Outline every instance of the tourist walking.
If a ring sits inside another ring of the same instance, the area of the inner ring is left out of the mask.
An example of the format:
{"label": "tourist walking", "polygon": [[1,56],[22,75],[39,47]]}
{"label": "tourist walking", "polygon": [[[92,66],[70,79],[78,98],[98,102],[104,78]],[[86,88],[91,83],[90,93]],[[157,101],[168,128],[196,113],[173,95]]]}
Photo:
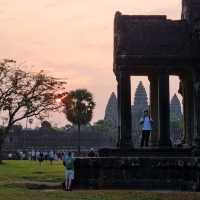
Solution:
{"label": "tourist walking", "polygon": [[39,160],[40,155],[40,151],[38,149],[35,153],[35,156],[36,160]]}
{"label": "tourist walking", "polygon": [[65,190],[67,191],[71,191],[72,189],[72,182],[74,179],[74,163],[75,159],[72,157],[72,153],[70,152],[68,152],[68,154],[64,156],[63,163],[63,164],[65,167]]}
{"label": "tourist walking", "polygon": [[44,155],[42,151],[40,151],[38,159],[40,165],[41,167],[43,160],[44,162]]}
{"label": "tourist walking", "polygon": [[32,150],[31,153],[31,160],[36,160],[36,154],[35,150]]}
{"label": "tourist walking", "polygon": [[141,118],[140,123],[143,127],[142,128],[142,134],[141,143],[141,147],[145,146],[144,145],[145,143],[146,148],[149,144],[149,139],[152,129],[153,120],[152,119],[149,114],[149,112],[150,111],[146,110],[145,109],[143,117]]}
{"label": "tourist walking", "polygon": [[52,149],[49,153],[49,159],[51,166],[53,163],[54,157],[54,153]]}

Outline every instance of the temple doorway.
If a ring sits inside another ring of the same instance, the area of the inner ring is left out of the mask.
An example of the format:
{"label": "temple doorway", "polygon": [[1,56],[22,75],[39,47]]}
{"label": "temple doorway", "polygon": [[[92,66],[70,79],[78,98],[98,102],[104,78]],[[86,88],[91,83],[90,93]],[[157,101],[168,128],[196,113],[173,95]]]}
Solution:
{"label": "temple doorway", "polygon": [[[142,128],[139,122],[142,116],[145,109],[147,109],[151,112],[152,107],[156,107],[158,105],[151,106],[150,89],[150,82],[148,76],[131,76],[131,105],[132,127],[132,139],[134,147],[140,147],[140,144],[142,132]],[[172,146],[178,146],[184,143],[186,138],[184,130],[185,125],[184,124],[184,111],[183,98],[179,91],[181,82],[179,76],[174,76],[170,76],[169,86],[170,96],[169,100],[170,110],[170,137]],[[155,125],[151,135],[150,146],[156,146],[159,144],[159,140],[158,129],[156,119],[155,120]],[[156,103],[152,102],[154,104]]]}
{"label": "temple doorway", "polygon": [[140,120],[143,115],[144,110],[148,109],[149,110],[150,101],[149,98],[149,91],[150,83],[147,76],[132,76],[131,79],[131,105],[132,125],[132,139],[134,147],[140,147],[140,143],[142,134],[142,127],[139,123]]}

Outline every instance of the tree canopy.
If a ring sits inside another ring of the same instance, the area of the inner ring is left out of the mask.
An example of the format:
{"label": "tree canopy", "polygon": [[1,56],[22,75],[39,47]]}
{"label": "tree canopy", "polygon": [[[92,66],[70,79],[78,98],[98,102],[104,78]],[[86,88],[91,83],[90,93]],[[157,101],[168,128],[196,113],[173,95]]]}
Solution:
{"label": "tree canopy", "polygon": [[48,112],[53,112],[58,110],[62,106],[56,102],[56,99],[64,96],[67,94],[65,88],[66,82],[59,80],[44,73],[44,70],[37,73],[33,73],[22,70],[19,65],[17,65],[15,61],[11,60],[3,60],[0,64],[0,81],[1,85],[0,92],[0,110],[3,114],[7,116],[8,120],[7,125],[7,129],[8,129],[17,122],[25,118],[34,117],[42,118],[46,116]]}
{"label": "tree canopy", "polygon": [[72,123],[76,125],[84,125],[88,123],[92,120],[93,112],[94,106],[95,108],[95,103],[93,99],[93,96],[88,90],[84,89],[77,89],[77,90],[69,92],[69,93],[63,101],[65,107],[64,109],[64,113],[65,113],[68,120]]}

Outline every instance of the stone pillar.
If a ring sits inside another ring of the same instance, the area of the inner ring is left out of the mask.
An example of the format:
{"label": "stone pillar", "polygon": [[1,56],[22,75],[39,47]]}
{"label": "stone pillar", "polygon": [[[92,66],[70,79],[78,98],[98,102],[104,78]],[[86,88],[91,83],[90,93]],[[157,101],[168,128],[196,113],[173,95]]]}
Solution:
{"label": "stone pillar", "polygon": [[182,79],[182,90],[183,104],[183,108],[184,126],[184,135],[183,142],[186,144],[191,146],[192,145],[194,128],[193,126],[194,122],[194,118],[193,115],[194,111],[193,106],[194,106],[193,99],[193,91],[192,78],[187,75],[183,78]]}
{"label": "stone pillar", "polygon": [[119,105],[121,105],[120,100],[121,92],[120,94],[120,89],[119,76],[117,76],[117,101],[118,115],[118,134],[117,143],[117,147],[120,147],[121,135],[120,131],[121,127],[120,129],[121,125],[121,109],[120,111],[121,106]]}
{"label": "stone pillar", "polygon": [[150,113],[153,120],[153,128],[151,136],[151,145],[153,146],[157,146],[159,141],[158,123],[158,79],[157,75],[151,75],[149,76],[150,86]]}
{"label": "stone pillar", "polygon": [[130,75],[125,72],[120,72],[118,79],[118,96],[119,100],[118,101],[119,104],[118,109],[119,115],[120,133],[120,141],[119,145],[121,149],[130,149],[133,147],[131,135],[132,133],[131,126],[132,122],[131,117],[131,90]]}
{"label": "stone pillar", "polygon": [[200,72],[195,72],[194,77],[194,103],[195,113],[194,111],[195,119],[195,145],[194,154],[200,156]]}
{"label": "stone pillar", "polygon": [[185,105],[186,105],[185,102],[184,93],[185,95],[184,89],[184,85],[183,80],[184,82],[184,77],[182,76],[180,76],[180,80],[178,93],[182,96],[183,100],[182,99],[183,111],[183,123],[184,121],[183,126],[183,132],[181,137],[182,141],[181,140],[182,144],[183,144],[187,143],[184,141],[186,141],[185,137],[186,139],[186,131],[187,133],[186,124],[186,114],[185,110],[186,112]]}
{"label": "stone pillar", "polygon": [[160,136],[159,145],[164,147],[171,146],[170,133],[170,118],[169,99],[169,76],[167,73],[163,72],[164,73],[159,74],[158,83],[158,103],[159,121],[159,134]]}

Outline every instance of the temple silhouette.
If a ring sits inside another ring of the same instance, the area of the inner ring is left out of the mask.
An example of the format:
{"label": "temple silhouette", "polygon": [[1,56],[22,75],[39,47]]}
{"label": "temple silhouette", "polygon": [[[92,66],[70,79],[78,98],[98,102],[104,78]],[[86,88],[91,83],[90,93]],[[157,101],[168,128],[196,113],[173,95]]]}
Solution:
{"label": "temple silhouette", "polygon": [[[86,158],[78,160],[77,170],[78,176],[77,185],[100,188],[127,188],[172,189],[196,191],[200,191],[200,175],[199,171],[200,167],[200,53],[200,0],[182,0],[182,9],[181,18],[177,20],[168,19],[166,15],[127,15],[120,12],[116,12],[114,20],[114,44],[113,71],[116,78],[117,92],[118,128],[119,140],[118,147],[111,149],[101,149],[99,152],[101,157],[97,159]],[[131,90],[131,78],[135,76],[148,76],[150,83],[150,108],[152,117],[154,120],[153,136],[151,140],[153,147],[143,148],[136,148],[133,143],[132,136],[132,113]],[[175,147],[172,145],[170,133],[170,115],[169,92],[169,75],[179,76],[180,82],[179,93],[183,96],[184,145]],[[86,176],[86,168],[88,167],[94,172]],[[83,164],[88,163],[87,167]]]}
{"label": "temple silhouette", "polygon": [[[149,109],[149,105],[148,100],[147,93],[142,81],[140,81],[137,86],[134,96],[134,100],[131,106],[132,120],[132,139],[133,143],[135,146],[139,146],[140,142],[141,134],[141,127],[139,124],[139,122],[143,114],[143,110]],[[171,141],[173,145],[180,144],[182,141],[183,133],[183,129],[180,125],[180,123],[183,123],[183,115],[181,107],[181,103],[176,94],[175,93],[170,102],[170,135]],[[105,112],[104,120],[105,120],[109,123],[110,123],[113,128],[117,128],[118,124],[117,105],[117,98],[114,92],[112,92],[108,101]]]}

